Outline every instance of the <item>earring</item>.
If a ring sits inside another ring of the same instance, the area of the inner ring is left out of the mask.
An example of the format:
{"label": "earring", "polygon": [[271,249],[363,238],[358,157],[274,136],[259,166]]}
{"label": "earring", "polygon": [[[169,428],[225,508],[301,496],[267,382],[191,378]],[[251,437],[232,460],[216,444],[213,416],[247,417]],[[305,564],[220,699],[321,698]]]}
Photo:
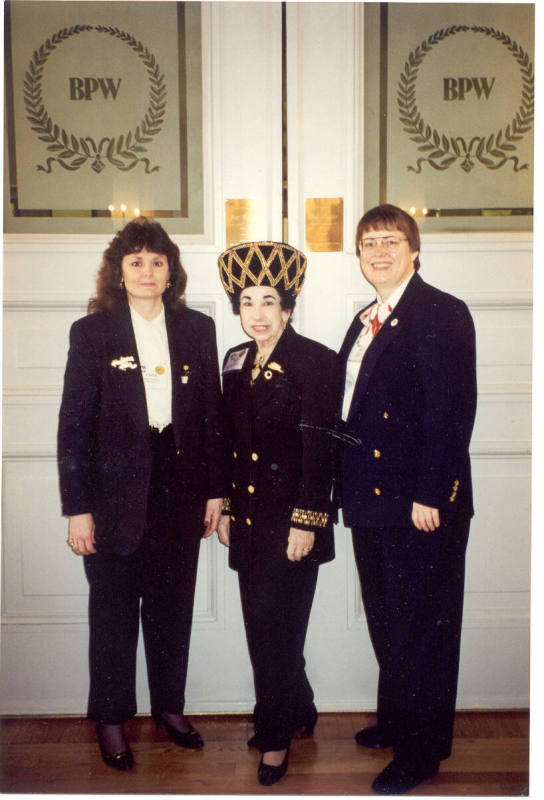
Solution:
{"label": "earring", "polygon": [[119,288],[122,289],[124,288],[124,280],[122,277],[119,284]]}
{"label": "earring", "polygon": [[168,289],[171,288],[172,285],[169,279],[166,284],[166,287],[164,288]]}

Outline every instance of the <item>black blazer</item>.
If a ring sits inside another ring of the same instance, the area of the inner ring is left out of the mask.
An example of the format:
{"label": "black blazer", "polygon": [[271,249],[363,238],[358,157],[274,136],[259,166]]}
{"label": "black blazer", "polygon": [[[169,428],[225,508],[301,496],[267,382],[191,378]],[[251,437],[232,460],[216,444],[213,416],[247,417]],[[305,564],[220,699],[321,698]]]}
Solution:
{"label": "black blazer", "polygon": [[[412,502],[416,502],[448,512],[460,510],[473,514],[469,445],[476,411],[476,378],[475,333],[472,318],[464,302],[429,285],[416,273],[409,282],[400,300],[367,350],[361,365],[344,431],[347,436],[341,447],[340,492],[345,524],[349,526],[381,526],[410,522]],[[344,378],[346,361],[362,326],[358,314],[349,328],[340,352]]]}
{"label": "black blazer", "polygon": [[[62,511],[64,515],[94,514],[96,546],[99,551],[127,554],[134,552],[142,541],[152,462],[145,391],[128,304],[117,314],[93,313],[75,322],[70,330],[70,345],[59,418],[58,451]],[[172,421],[177,453],[177,482],[180,488],[180,502],[187,525],[180,527],[180,535],[200,536],[203,530],[203,518],[206,498],[223,497],[225,488],[224,428],[214,324],[207,316],[184,307],[177,311],[164,307],[172,373]],[[122,368],[123,357],[131,357],[136,368]]]}
{"label": "black blazer", "polygon": [[332,483],[335,415],[339,396],[339,378],[336,354],[324,346],[298,334],[288,325],[253,386],[249,383],[257,346],[252,340],[227,351],[223,366],[223,388],[231,447],[230,493],[231,531],[229,557],[231,568],[238,569],[247,566],[256,554],[285,554],[290,526],[316,532],[315,545],[308,559],[320,563],[331,560],[334,556],[331,492]]}

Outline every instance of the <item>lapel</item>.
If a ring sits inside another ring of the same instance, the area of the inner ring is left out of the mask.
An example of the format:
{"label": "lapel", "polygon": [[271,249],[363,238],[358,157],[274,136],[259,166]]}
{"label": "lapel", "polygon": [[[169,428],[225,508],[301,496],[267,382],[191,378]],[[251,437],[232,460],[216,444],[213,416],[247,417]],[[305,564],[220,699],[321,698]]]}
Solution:
{"label": "lapel", "polygon": [[[261,371],[252,388],[252,398],[256,408],[262,408],[272,401],[284,383],[288,374],[297,335],[291,326],[287,326]],[[253,363],[254,356],[254,352],[251,363]],[[248,358],[252,355],[250,351]]]}
{"label": "lapel", "polygon": [[[347,421],[349,423],[356,409],[364,396],[372,374],[385,350],[396,337],[404,335],[406,323],[417,300],[424,282],[416,272],[408,284],[395,308],[369,346],[363,358],[356,383]],[[352,347],[356,337],[354,337],[351,345]]]}
{"label": "lapel", "polygon": [[252,341],[234,349],[238,350],[248,348],[241,370],[234,370],[223,374],[223,384],[225,397],[232,419],[233,424],[238,436],[249,446],[252,438],[251,424],[252,416],[252,408],[251,404],[253,389],[250,384],[251,378],[251,369],[255,359],[256,349],[256,342]]}
{"label": "lapel", "polygon": [[197,334],[185,308],[174,311],[165,305],[165,317],[170,357],[172,384],[172,420],[176,445],[180,446],[183,431],[195,388],[195,383],[201,370],[207,368],[201,362],[200,355],[200,344]]}
{"label": "lapel", "polygon": [[[113,380],[115,388],[137,428],[144,436],[147,432],[148,424],[148,416],[144,385],[136,342],[132,325],[128,303],[119,314],[111,315],[111,336],[106,343],[106,351],[111,355],[109,368],[113,374]],[[137,369],[122,369],[113,366],[111,362],[124,356],[132,356],[137,365]]]}

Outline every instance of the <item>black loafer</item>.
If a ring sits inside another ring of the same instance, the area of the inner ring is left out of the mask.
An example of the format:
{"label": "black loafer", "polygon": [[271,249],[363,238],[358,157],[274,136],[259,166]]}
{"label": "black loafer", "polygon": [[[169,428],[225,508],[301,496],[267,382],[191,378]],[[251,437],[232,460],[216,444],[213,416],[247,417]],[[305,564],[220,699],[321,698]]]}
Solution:
{"label": "black loafer", "polygon": [[103,760],[106,765],[120,771],[130,771],[134,764],[134,760],[132,752],[129,746],[127,744],[127,749],[118,753],[112,753],[108,751],[103,742],[101,732],[101,727],[99,723],[96,728],[98,741],[101,754]]}
{"label": "black loafer", "polygon": [[204,746],[204,742],[197,730],[189,723],[189,730],[186,732],[180,732],[160,715],[154,716],[157,727],[165,730],[176,745],[189,749],[198,750]]}
{"label": "black loafer", "polygon": [[393,760],[377,777],[372,784],[372,789],[379,794],[399,795],[407,792],[414,788],[422,782],[432,777],[438,773],[439,769],[439,762],[431,762],[426,765],[416,766],[404,765],[397,761]]}
{"label": "black loafer", "polygon": [[391,747],[393,743],[392,739],[389,734],[381,729],[376,725],[364,728],[355,734],[355,739],[358,745],[376,749],[383,749]]}
{"label": "black loafer", "polygon": [[277,782],[286,774],[288,766],[288,750],[282,763],[278,766],[263,764],[262,759],[259,765],[257,775],[259,783],[264,786],[269,786],[274,784]]}

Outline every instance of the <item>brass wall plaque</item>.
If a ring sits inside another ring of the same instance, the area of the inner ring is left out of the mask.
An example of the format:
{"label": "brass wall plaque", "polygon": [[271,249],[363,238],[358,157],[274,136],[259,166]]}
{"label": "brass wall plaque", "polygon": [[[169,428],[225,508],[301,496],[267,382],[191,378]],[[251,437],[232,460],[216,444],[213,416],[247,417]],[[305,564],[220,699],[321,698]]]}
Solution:
{"label": "brass wall plaque", "polygon": [[305,204],[305,227],[306,249],[313,252],[330,252],[343,250],[343,198],[307,198]]}
{"label": "brass wall plaque", "polygon": [[228,199],[225,204],[226,226],[226,248],[230,247],[240,242],[264,240],[265,236],[264,208],[261,200],[253,199]]}

